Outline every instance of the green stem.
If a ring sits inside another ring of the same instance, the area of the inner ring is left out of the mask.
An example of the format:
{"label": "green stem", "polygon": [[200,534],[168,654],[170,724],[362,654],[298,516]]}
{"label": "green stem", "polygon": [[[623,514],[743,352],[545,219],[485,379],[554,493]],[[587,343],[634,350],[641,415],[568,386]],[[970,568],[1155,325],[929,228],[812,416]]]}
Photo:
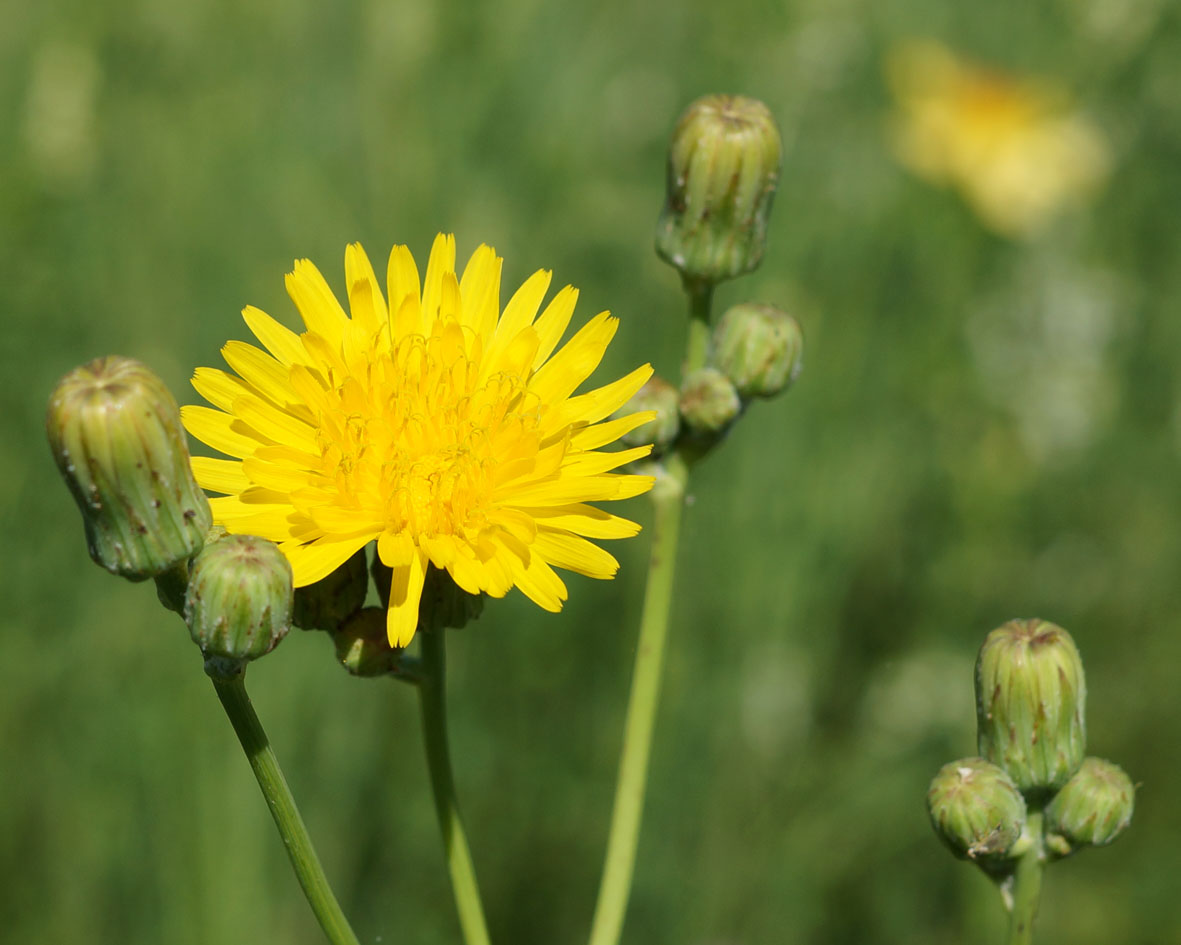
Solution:
{"label": "green stem", "polygon": [[457,802],[448,744],[445,701],[445,667],[444,630],[421,632],[421,676],[418,684],[426,752],[436,810],[441,832],[456,905],[464,940],[467,945],[489,945],[489,937],[473,865]]}
{"label": "green stem", "polygon": [[713,291],[713,283],[685,280],[685,288],[689,295],[690,305],[690,317],[688,331],[687,350],[684,369],[686,375],[705,366],[707,358],[710,333],[710,315]]}
{"label": "green stem", "polygon": [[659,696],[672,597],[679,529],[689,468],[682,455],[674,452],[653,489],[654,521],[650,563],[625,726],[624,738],[604,867],[589,941],[591,945],[615,945],[619,940],[633,876],[656,710]]}
{"label": "green stem", "polygon": [[303,892],[328,939],[334,945],[358,945],[358,940],[334,895],[278,762],[246,691],[243,671],[228,677],[213,677],[214,687],[247,757],[282,839]]}
{"label": "green stem", "polygon": [[1026,829],[1034,840],[1033,845],[1019,858],[1014,876],[1013,893],[1013,904],[1011,912],[1008,945],[1031,945],[1033,940],[1032,929],[1038,906],[1045,860],[1043,841],[1043,812],[1037,811],[1028,813]]}

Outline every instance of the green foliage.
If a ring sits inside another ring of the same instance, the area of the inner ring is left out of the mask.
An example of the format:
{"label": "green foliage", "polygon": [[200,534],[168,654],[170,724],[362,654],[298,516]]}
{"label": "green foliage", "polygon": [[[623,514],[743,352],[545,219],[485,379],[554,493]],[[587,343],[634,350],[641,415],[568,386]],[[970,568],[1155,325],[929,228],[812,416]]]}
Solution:
{"label": "green foliage", "polygon": [[[1092,751],[1117,759],[1142,787],[1135,828],[1102,856],[1073,859],[1052,873],[1039,916],[1039,943],[1157,943],[1175,937],[1179,769],[1181,629],[1178,351],[1181,47],[1176,10],[1163,3],[982,5],[811,3],[487,4],[101,3],[6,4],[0,38],[0,521],[0,640],[0,937],[12,942],[213,945],[321,941],[248,770],[181,620],[159,608],[151,588],[117,581],[89,563],[78,515],[44,445],[44,403],[55,380],[76,364],[114,351],[146,361],[188,403],[187,376],[229,337],[248,338],[237,312],[250,302],[293,325],[281,278],[295,256],[312,257],[339,290],[345,242],[360,238],[377,258],[396,240],[424,252],[437,229],[456,231],[462,253],[487,240],[506,258],[506,286],[542,266],[581,288],[584,316],[608,307],[623,319],[609,371],[648,361],[675,379],[685,321],[678,277],[650,249],[664,190],[664,142],[683,106],[704,92],[737,92],[765,99],[784,131],[784,164],[762,269],[719,288],[715,309],[758,298],[792,311],[808,336],[808,369],[787,397],[752,405],[721,449],[695,472],[646,819],[625,943],[947,943],[996,942],[1004,923],[986,878],[951,868],[927,826],[922,797],[931,772],[972,742],[972,661],[982,633],[1011,617],[1040,615],[1070,628],[1087,658]],[[646,556],[643,537],[618,548],[624,569],[611,584],[571,578],[571,602],[555,617],[511,596],[449,640],[452,738],[458,784],[495,940],[518,944],[580,941],[589,924],[606,830]],[[345,908],[363,940],[434,945],[459,936],[434,823],[412,690],[341,673],[327,635],[302,633],[251,671],[251,692]],[[961,50],[1018,71],[1056,75],[1072,86],[1112,142],[1118,162],[1097,203],[1026,244],[990,236],[957,197],[908,176],[888,152],[883,57],[896,39],[933,33]]]}

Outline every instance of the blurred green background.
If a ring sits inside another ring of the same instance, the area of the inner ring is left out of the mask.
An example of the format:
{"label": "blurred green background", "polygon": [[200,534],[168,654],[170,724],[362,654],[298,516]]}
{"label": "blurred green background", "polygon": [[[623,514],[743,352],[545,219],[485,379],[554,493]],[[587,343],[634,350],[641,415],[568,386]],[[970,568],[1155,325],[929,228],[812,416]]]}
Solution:
{"label": "blurred green background", "polygon": [[[404,241],[423,259],[436,230],[455,231],[462,256],[485,240],[505,255],[505,289],[541,266],[581,288],[582,318],[608,307],[624,320],[601,379],[645,360],[676,375],[684,321],[676,276],[651,253],[667,134],[683,105],[707,91],[737,91],[765,99],[783,127],[786,159],[764,267],[718,292],[721,305],[750,298],[779,302],[800,317],[807,337],[807,369],[789,397],[756,406],[694,480],[644,831],[625,943],[996,943],[1005,925],[990,883],[943,852],[926,822],[923,792],[941,763],[974,752],[971,664],[985,632],[1012,616],[1044,616],[1072,630],[1088,664],[1091,753],[1118,760],[1141,785],[1133,829],[1111,849],[1085,853],[1048,873],[1039,943],[1181,943],[1181,686],[1181,488],[1181,249],[1181,17],[1165,0],[950,5],[929,0],[559,4],[514,0],[489,5],[140,0],[3,4],[0,8],[0,642],[0,941],[192,945],[321,942],[249,771],[180,621],[157,607],[152,587],[117,582],[88,562],[76,513],[44,446],[43,408],[52,383],[74,364],[116,352],[151,363],[186,403],[197,400],[186,379],[230,337],[248,338],[237,312],[250,302],[294,324],[281,279],[296,256],[312,257],[340,291],[344,244],[360,238],[376,259]],[[515,594],[451,640],[451,710],[458,781],[495,940],[513,945],[582,941],[589,924],[605,837],[644,572],[646,539],[616,545],[624,570],[611,584],[573,578],[566,612],[549,617]],[[250,674],[251,690],[344,904],[364,943],[454,943],[460,940],[430,806],[413,691],[345,676],[324,636],[298,633]],[[1010,71],[1055,77],[1074,92],[1112,148],[1113,172],[1092,204],[1022,242],[990,235],[959,197],[908,175],[890,156],[884,59],[898,41],[927,35]]]}

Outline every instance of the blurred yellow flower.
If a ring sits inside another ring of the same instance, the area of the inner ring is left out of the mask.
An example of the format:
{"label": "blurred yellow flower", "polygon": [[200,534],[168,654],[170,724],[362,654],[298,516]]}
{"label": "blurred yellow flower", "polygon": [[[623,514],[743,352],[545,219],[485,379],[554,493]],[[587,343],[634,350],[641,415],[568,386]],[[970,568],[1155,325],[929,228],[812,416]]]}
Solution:
{"label": "blurred yellow flower", "polygon": [[931,183],[955,185],[987,226],[1007,236],[1027,235],[1041,228],[1065,205],[1091,194],[1107,176],[1110,160],[1107,145],[1096,128],[1074,110],[1059,91],[1043,83],[993,72],[959,58],[943,46],[930,40],[903,44],[889,57],[888,77],[900,111],[894,126],[894,147],[901,162]]}
{"label": "blurred yellow flower", "polygon": [[648,364],[601,388],[571,396],[599,364],[619,322],[605,312],[594,317],[554,354],[573,313],[578,291],[567,286],[537,315],[552,276],[546,270],[533,273],[500,311],[501,258],[483,244],[457,275],[453,236],[436,237],[422,284],[412,255],[404,245],[393,248],[387,270],[387,305],[372,266],[358,243],[345,250],[348,316],[313,263],[300,259],[285,282],[307,330],[297,335],[257,308],[246,307],[243,318],[265,349],[230,340],[221,351],[236,375],[212,368],[197,368],[192,384],[214,407],[188,406],[182,414],[191,434],[232,459],[193,458],[198,483],[225,496],[211,500],[215,521],[233,532],[254,534],[276,541],[291,563],[296,586],[314,584],[375,538],[380,559],[394,570],[386,628],[392,645],[405,646],[414,635],[427,565],[446,570],[464,591],[501,597],[514,585],[544,609],[557,612],[568,594],[553,565],[596,578],[611,578],[619,567],[613,557],[586,539],[623,538],[637,533],[640,527],[585,503],[633,497],[651,488],[651,477],[610,472],[649,453],[649,446],[613,452],[599,450],[653,417],[649,411],[601,422],[627,402],[653,372]]}

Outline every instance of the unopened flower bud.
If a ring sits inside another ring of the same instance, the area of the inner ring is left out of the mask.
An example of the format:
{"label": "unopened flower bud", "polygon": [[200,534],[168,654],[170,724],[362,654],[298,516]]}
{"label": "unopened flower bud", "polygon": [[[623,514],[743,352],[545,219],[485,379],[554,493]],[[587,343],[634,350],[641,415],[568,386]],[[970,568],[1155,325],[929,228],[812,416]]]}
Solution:
{"label": "unopened flower bud", "polygon": [[357,552],[338,568],[319,581],[295,590],[292,619],[294,625],[303,629],[333,631],[346,619],[362,608],[368,590],[369,576],[364,549]]}
{"label": "unopened flower bud", "polygon": [[[418,630],[430,631],[447,628],[460,629],[470,621],[478,618],[483,610],[484,596],[469,594],[458,587],[446,571],[429,565],[426,572],[419,607]],[[372,576],[383,608],[388,608],[392,571],[375,556],[372,565]]]}
{"label": "unopened flower bud", "polygon": [[1129,826],[1133,814],[1135,789],[1128,775],[1116,764],[1089,756],[1074,775],[1056,795],[1046,809],[1047,846],[1061,857],[1083,846],[1100,846],[1110,843]]}
{"label": "unopened flower bud", "polygon": [[333,634],[337,658],[345,669],[354,676],[371,677],[384,675],[394,670],[398,663],[398,651],[390,646],[386,625],[386,611],[384,607],[367,607],[358,611],[343,621]]}
{"label": "unopened flower bud", "polygon": [[722,372],[714,368],[707,367],[693,372],[685,379],[680,392],[680,411],[684,422],[696,438],[714,440],[723,435],[741,412],[742,405],[738,394],[731,382]]}
{"label": "unopened flower bud", "polygon": [[1005,768],[1026,796],[1047,796],[1062,787],[1079,768],[1085,753],[1085,679],[1081,658],[1070,635],[1064,629],[1043,620],[1013,620],[990,633],[980,651],[976,667],[976,693],[979,751],[982,756]]}
{"label": "unopened flower bud", "polygon": [[184,616],[192,637],[206,657],[206,671],[212,675],[233,675],[247,661],[259,658],[274,649],[289,631],[292,606],[292,571],[289,563],[275,543],[254,536],[228,535],[205,547],[193,560],[185,602]]}
{"label": "unopened flower bud", "polygon": [[734,306],[726,311],[715,327],[712,340],[710,363],[727,375],[741,398],[770,397],[785,389],[794,381],[802,367],[803,338],[799,325],[793,318],[770,305],[748,303]]}
{"label": "unopened flower bud", "polygon": [[643,411],[655,411],[656,417],[619,438],[627,447],[636,447],[652,443],[654,456],[659,456],[668,450],[676,440],[680,431],[679,394],[676,388],[657,375],[653,375],[620,411],[620,416]]}
{"label": "unopened flower bud", "polygon": [[929,814],[935,830],[956,856],[980,862],[982,866],[995,866],[1014,855],[1025,825],[1026,805],[1018,788],[1003,769],[981,758],[966,758],[945,765],[931,782],[927,797]]}
{"label": "unopened flower bud", "polygon": [[111,572],[137,581],[162,573],[199,551],[211,522],[209,503],[192,476],[188,451],[175,400],[160,379],[142,364],[130,358],[115,356],[93,360],[63,376],[51,395],[47,416],[47,432],[53,456],[82,513],[91,559]]}
{"label": "unopened flower bud", "polygon": [[779,175],[782,145],[778,130],[769,109],[760,101],[740,96],[714,95],[697,100],[683,113],[673,133],[668,157],[666,202],[657,226],[656,248],[659,255],[681,271],[685,279],[713,283],[756,269],[764,252],[767,222]]}

